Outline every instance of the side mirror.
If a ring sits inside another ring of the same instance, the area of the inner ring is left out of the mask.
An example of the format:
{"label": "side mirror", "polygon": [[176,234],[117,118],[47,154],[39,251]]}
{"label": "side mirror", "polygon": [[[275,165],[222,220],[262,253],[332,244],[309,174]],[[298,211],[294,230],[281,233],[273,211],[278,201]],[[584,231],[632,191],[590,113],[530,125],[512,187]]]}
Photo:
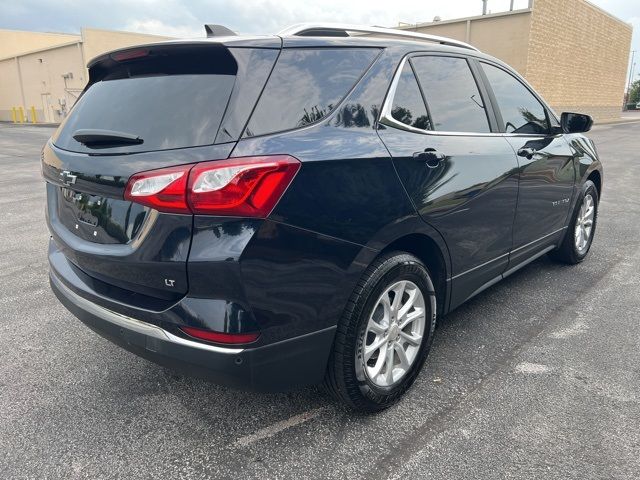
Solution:
{"label": "side mirror", "polygon": [[593,124],[593,119],[588,115],[584,114],[564,112],[561,116],[561,126],[564,133],[581,133],[588,132],[591,128]]}

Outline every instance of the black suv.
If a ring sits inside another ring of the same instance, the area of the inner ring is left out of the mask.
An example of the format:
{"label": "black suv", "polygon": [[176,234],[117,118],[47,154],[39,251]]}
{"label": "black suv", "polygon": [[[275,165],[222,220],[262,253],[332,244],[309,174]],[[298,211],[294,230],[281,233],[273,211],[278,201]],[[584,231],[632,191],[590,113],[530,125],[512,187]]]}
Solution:
{"label": "black suv", "polygon": [[43,150],[42,167],[47,186],[51,286],[62,303],[90,328],[128,350],[156,362],[232,386],[267,391],[323,383],[330,392],[356,409],[374,411],[389,406],[409,388],[425,362],[438,318],[545,253],[570,264],[583,261],[593,240],[603,176],[594,144],[583,135],[593,123],[587,115],[565,113],[559,118],[518,74],[503,63],[462,42],[403,31],[340,25],[302,25],[265,37],[230,36],[160,43],[115,51],[89,62],[89,83],[70,114]]}

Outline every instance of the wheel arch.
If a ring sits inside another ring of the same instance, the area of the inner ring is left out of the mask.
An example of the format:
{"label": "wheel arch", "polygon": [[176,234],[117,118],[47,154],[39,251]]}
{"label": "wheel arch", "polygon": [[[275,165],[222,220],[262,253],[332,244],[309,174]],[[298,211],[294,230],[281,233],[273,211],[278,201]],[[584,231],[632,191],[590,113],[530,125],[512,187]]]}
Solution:
{"label": "wheel arch", "polygon": [[598,199],[600,199],[602,191],[602,176],[599,170],[595,169],[587,176],[586,180],[590,180],[591,181],[595,184],[598,195]]}
{"label": "wheel arch", "polygon": [[385,247],[379,254],[382,255],[394,251],[401,251],[412,254],[422,261],[427,268],[434,284],[437,302],[437,312],[439,316],[445,313],[448,309],[449,291],[448,287],[450,283],[447,281],[449,272],[445,257],[440,247],[436,241],[428,235],[421,233],[413,233],[398,238]]}

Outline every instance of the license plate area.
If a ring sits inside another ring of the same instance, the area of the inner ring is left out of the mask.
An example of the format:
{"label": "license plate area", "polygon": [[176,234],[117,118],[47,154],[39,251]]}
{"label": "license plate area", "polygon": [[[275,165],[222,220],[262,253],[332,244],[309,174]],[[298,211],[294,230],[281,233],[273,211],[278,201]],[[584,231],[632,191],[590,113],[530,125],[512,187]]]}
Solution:
{"label": "license plate area", "polygon": [[79,192],[65,187],[60,187],[58,197],[58,213],[60,221],[69,230],[82,239],[96,243],[111,244],[125,244],[131,241],[139,232],[148,211],[143,206],[127,201]]}

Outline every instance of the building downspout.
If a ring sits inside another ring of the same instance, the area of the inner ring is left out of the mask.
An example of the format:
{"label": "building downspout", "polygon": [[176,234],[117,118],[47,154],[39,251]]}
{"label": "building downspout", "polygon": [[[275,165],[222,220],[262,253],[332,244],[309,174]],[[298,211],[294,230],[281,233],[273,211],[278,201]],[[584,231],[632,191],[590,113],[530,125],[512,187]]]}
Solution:
{"label": "building downspout", "polygon": [[20,92],[22,105],[26,110],[26,104],[25,100],[24,89],[19,59],[18,55],[14,57],[17,70],[19,86],[20,88]]}

